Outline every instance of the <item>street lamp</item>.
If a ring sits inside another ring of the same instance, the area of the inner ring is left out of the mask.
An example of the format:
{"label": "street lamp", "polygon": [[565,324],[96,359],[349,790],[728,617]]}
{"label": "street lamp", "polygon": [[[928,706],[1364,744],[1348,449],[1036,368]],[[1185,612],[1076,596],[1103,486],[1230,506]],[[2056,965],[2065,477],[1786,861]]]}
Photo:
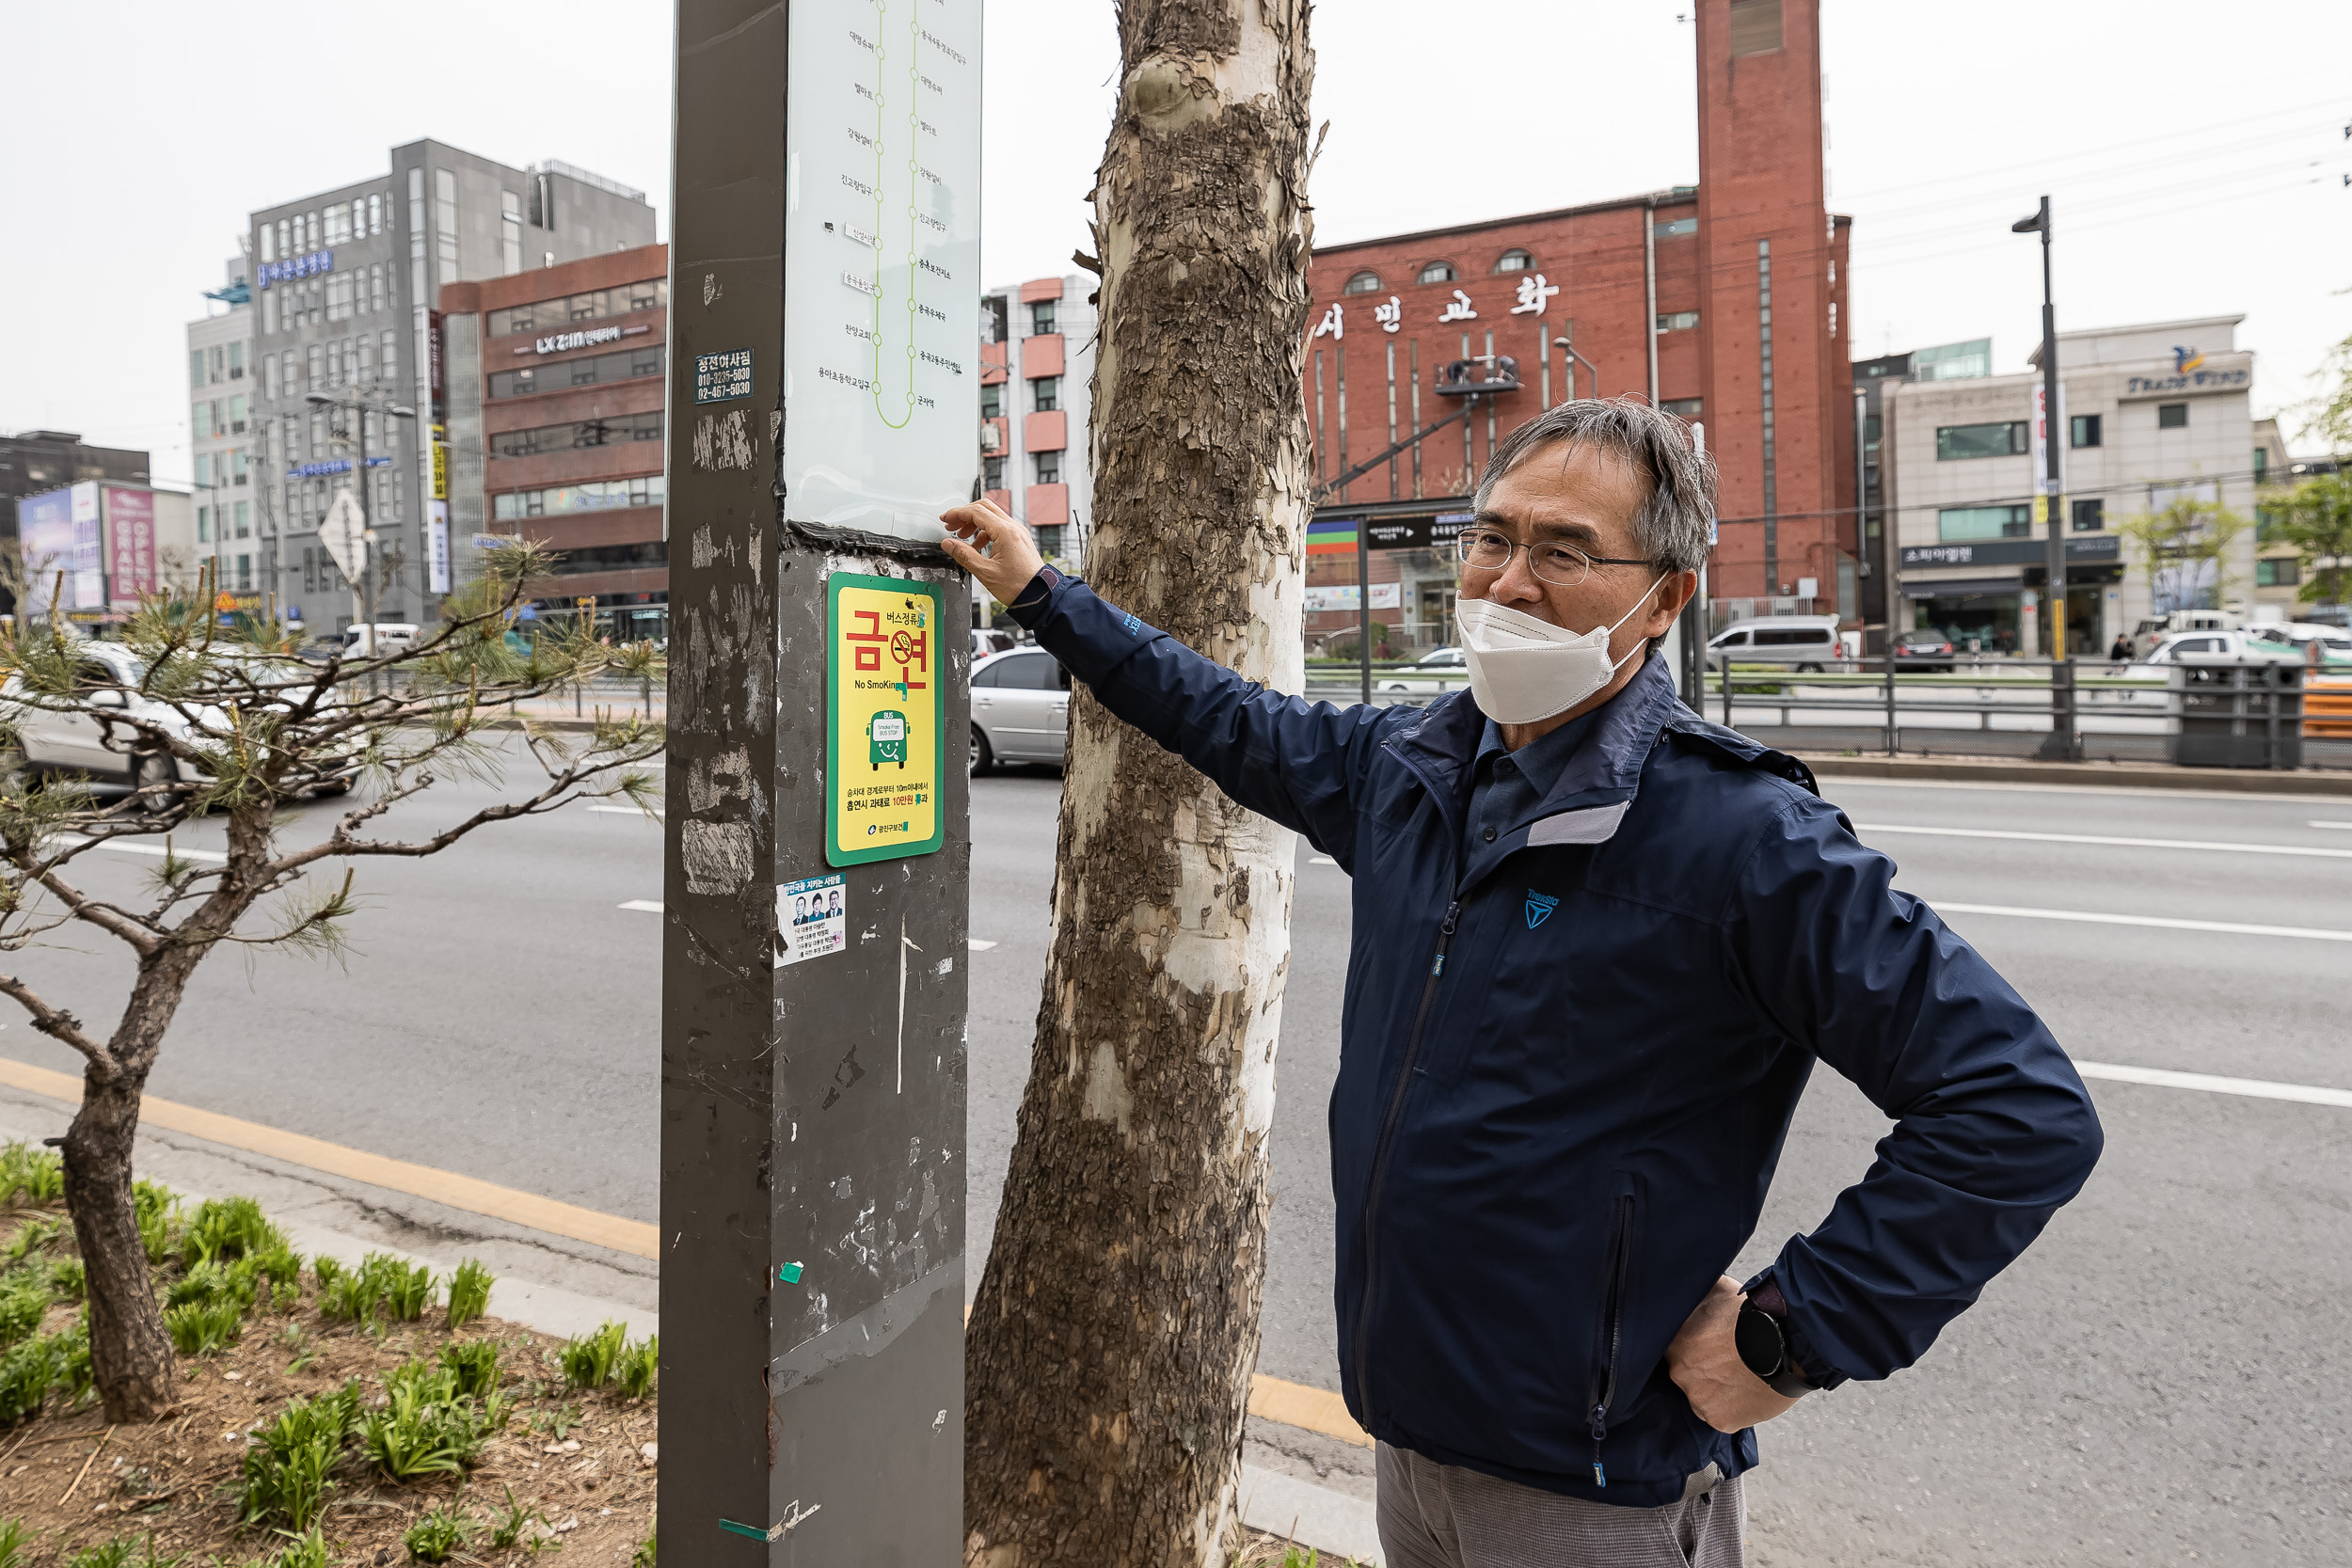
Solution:
{"label": "street lamp", "polygon": [[1576,362],[1581,361],[1590,374],[1593,397],[1597,398],[1599,394],[1598,372],[1594,363],[1574,350],[1570,337],[1564,335],[1553,339],[1554,344],[1562,349],[1567,359],[1568,401],[1575,401],[1574,375]]}
{"label": "street lamp", "polygon": [[2042,753],[2047,757],[2073,761],[2075,747],[2071,667],[2067,662],[2065,614],[2067,581],[2063,495],[2060,391],[2053,297],[2051,200],[2042,196],[2037,213],[2011,224],[2012,233],[2040,233],[2043,277],[2042,365],[2043,391],[2041,429],[2042,456],[2042,500],[2047,515],[2043,640],[2052,662],[2052,732]]}
{"label": "street lamp", "polygon": [[[372,546],[375,535],[368,485],[369,454],[367,449],[366,412],[376,412],[389,419],[415,420],[416,412],[411,406],[340,399],[319,392],[310,392],[305,400],[311,404],[346,410],[355,414],[358,498],[362,516],[370,521],[362,539]],[[373,551],[360,578],[362,611],[367,628],[364,635],[366,647],[371,657],[378,651],[377,642]]]}

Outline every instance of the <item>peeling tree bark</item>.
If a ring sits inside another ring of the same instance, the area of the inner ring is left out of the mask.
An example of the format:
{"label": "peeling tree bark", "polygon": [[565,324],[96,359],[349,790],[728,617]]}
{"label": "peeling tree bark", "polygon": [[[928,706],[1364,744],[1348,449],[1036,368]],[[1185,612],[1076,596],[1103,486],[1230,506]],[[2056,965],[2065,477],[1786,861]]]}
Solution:
{"label": "peeling tree bark", "polygon": [[[967,1338],[967,1559],[974,1568],[1219,1563],[1234,1537],[1244,1409],[1259,1340],[1275,1054],[1289,944],[1294,835],[1237,807],[1205,779],[1077,692],[1057,850],[1056,923],[1032,1064],[996,1232]],[[1104,595],[1248,678],[1294,690],[1303,675],[1301,562],[1311,485],[1301,378],[1311,221],[1306,197],[1311,54],[1305,0],[1129,0],[1120,8],[1123,89],[1095,189],[1102,309],[1093,392],[1094,519],[1089,574]]]}

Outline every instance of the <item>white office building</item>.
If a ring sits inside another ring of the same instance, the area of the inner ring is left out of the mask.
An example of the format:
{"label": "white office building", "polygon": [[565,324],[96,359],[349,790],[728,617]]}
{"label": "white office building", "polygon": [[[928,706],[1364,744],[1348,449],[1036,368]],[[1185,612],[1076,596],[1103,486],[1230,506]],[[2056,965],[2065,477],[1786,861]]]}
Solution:
{"label": "white office building", "polygon": [[204,317],[187,323],[186,333],[191,423],[193,531],[188,545],[197,563],[213,560],[218,592],[251,594],[257,592],[255,524],[259,467],[255,460],[256,383],[249,269],[243,257],[225,262],[223,287],[205,293],[213,304]]}
{"label": "white office building", "polygon": [[[2095,656],[2146,619],[2176,609],[2204,607],[2250,611],[2256,577],[2254,529],[2247,527],[2216,567],[2149,566],[2116,526],[2185,496],[2218,504],[2253,522],[2259,465],[2250,403],[2255,356],[2234,346],[2235,315],[2070,332],[2058,336],[2061,467],[2066,559],[2065,615],[2070,653]],[[1894,520],[1899,628],[1932,627],[1982,651],[2041,655],[2048,529],[2035,522],[2036,470],[2030,427],[2039,369],[2012,374],[1902,382],[1885,387],[1880,446],[1887,511]]]}

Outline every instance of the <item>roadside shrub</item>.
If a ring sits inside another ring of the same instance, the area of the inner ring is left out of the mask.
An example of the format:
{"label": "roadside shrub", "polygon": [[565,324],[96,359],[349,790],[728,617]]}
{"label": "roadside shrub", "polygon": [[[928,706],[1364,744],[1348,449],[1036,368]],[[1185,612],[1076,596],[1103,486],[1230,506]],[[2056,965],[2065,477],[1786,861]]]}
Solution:
{"label": "roadside shrub", "polygon": [[477,1528],[474,1522],[453,1503],[428,1512],[403,1535],[403,1543],[414,1560],[435,1564],[443,1563],[464,1547]]}
{"label": "roadside shrub", "polygon": [[35,1253],[45,1249],[56,1239],[71,1233],[70,1221],[62,1215],[49,1218],[37,1218],[27,1221],[6,1249],[0,1252],[0,1258],[10,1263],[22,1262]]}
{"label": "roadside shrub", "polygon": [[[237,1493],[240,1525],[283,1525],[297,1532],[313,1532],[332,1488],[330,1477],[358,1406],[359,1390],[355,1381],[335,1391],[290,1403],[245,1453]],[[298,1541],[278,1554],[284,1560],[303,1544]]]}
{"label": "roadside shrub", "polygon": [[421,1319],[432,1303],[437,1291],[432,1273],[425,1264],[404,1264],[394,1259],[385,1259],[383,1299],[388,1314],[396,1321],[409,1322]]}
{"label": "roadside shrub", "polygon": [[486,1268],[476,1259],[468,1259],[451,1275],[448,1286],[448,1327],[453,1330],[485,1315],[494,1277]]}
{"label": "roadside shrub", "polygon": [[21,1201],[30,1204],[44,1204],[63,1196],[62,1157],[57,1151],[16,1141],[0,1147],[0,1208]]}
{"label": "roadside shrub", "polygon": [[629,1399],[642,1400],[648,1397],[655,1389],[658,1369],[658,1335],[627,1347],[614,1367],[614,1382],[621,1392]]}
{"label": "roadside shrub", "polygon": [[0,1289],[0,1348],[4,1348],[26,1338],[38,1327],[49,1305],[49,1292],[40,1286],[26,1282]]}
{"label": "roadside shrub", "polygon": [[245,1304],[231,1293],[216,1299],[167,1307],[163,1315],[164,1324],[178,1353],[187,1355],[213,1354],[235,1342],[241,1334]]}
{"label": "roadside shrub", "polygon": [[414,1321],[421,1317],[434,1293],[432,1275],[425,1264],[407,1264],[386,1254],[368,1253],[357,1269],[326,1268],[329,1260],[322,1258],[315,1264],[322,1284],[321,1309],[329,1319],[358,1322],[374,1316],[379,1307],[395,1321]]}
{"label": "roadside shrub", "polygon": [[458,1392],[468,1396],[483,1399],[496,1391],[499,1381],[500,1347],[494,1340],[444,1344],[439,1353],[440,1363],[454,1374]]}
{"label": "roadside shrub", "polygon": [[182,1262],[186,1267],[269,1253],[291,1253],[285,1234],[267,1220],[257,1201],[247,1196],[205,1200],[186,1226],[181,1240]]}
{"label": "roadside shrub", "polygon": [[56,1376],[55,1352],[50,1340],[43,1338],[21,1343],[0,1356],[0,1426],[13,1425],[40,1412]]}
{"label": "roadside shrub", "polygon": [[46,1342],[52,1351],[55,1368],[54,1382],[67,1391],[70,1404],[78,1405],[94,1396],[94,1370],[92,1365],[87,1321],[86,1317],[58,1334],[48,1337]]}
{"label": "roadside shrub", "polygon": [[171,1249],[174,1232],[177,1227],[176,1215],[182,1200],[179,1195],[161,1183],[144,1180],[135,1180],[133,1193],[135,1214],[150,1264],[161,1263]]}
{"label": "roadside shrub", "polygon": [[401,1481],[436,1474],[458,1474],[478,1463],[485,1445],[498,1425],[498,1415],[458,1392],[458,1373],[451,1368],[419,1359],[394,1369],[386,1378],[387,1406],[365,1414],[361,1422],[361,1444],[371,1462],[385,1474]]}
{"label": "roadside shrub", "polygon": [[626,1329],[620,1323],[608,1321],[591,1335],[568,1339],[559,1354],[559,1362],[568,1388],[595,1390],[608,1386],[623,1353]]}
{"label": "roadside shrub", "polygon": [[57,1295],[69,1300],[79,1300],[87,1294],[87,1268],[81,1258],[72,1257],[56,1260],[51,1266],[49,1275],[51,1289]]}

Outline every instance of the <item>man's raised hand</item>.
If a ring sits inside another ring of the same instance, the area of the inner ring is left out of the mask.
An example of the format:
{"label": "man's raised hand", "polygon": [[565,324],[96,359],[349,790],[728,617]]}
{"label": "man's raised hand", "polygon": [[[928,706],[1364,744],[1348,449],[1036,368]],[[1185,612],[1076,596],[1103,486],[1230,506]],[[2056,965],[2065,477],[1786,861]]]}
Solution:
{"label": "man's raised hand", "polygon": [[985,499],[948,510],[940,518],[950,535],[941,543],[949,558],[977,579],[997,600],[1009,606],[1044,564],[1027,528]]}

